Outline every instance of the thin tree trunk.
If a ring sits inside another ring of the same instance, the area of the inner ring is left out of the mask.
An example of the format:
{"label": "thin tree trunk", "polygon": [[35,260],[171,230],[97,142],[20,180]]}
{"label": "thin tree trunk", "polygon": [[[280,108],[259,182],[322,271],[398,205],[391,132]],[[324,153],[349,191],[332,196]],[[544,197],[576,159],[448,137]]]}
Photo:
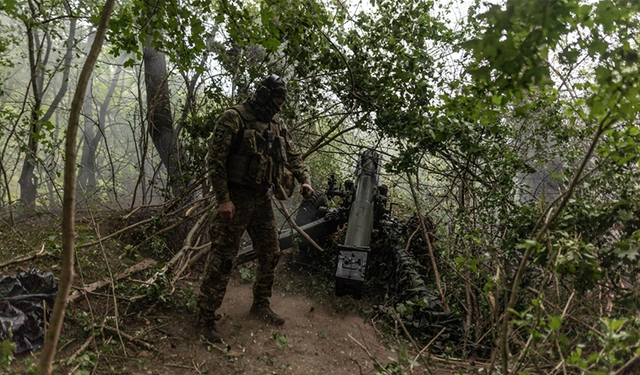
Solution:
{"label": "thin tree trunk", "polygon": [[[35,204],[37,193],[37,180],[35,173],[38,148],[38,142],[37,138],[41,131],[43,124],[51,118],[67,91],[74,45],[77,20],[71,19],[66,45],[66,53],[61,63],[64,67],[60,88],[45,114],[41,118],[39,114],[42,107],[42,101],[45,89],[44,82],[43,68],[47,63],[51,49],[50,35],[46,34],[47,46],[43,59],[42,56],[43,52],[33,24],[26,24],[29,49],[29,60],[31,72],[31,80],[34,103],[31,113],[31,119],[30,130],[27,143],[28,146],[19,181],[21,199],[31,206]],[[28,1],[33,18],[36,19],[37,15],[36,9],[32,1]]]}
{"label": "thin tree trunk", "polygon": [[165,55],[157,51],[149,45],[145,45],[143,53],[145,72],[145,83],[147,95],[147,104],[149,131],[154,145],[160,156],[162,163],[167,170],[167,184],[172,190],[173,196],[178,196],[182,188],[180,179],[179,166],[180,157],[177,133],[174,131],[167,75]]}
{"label": "thin tree trunk", "polygon": [[446,300],[443,288],[442,288],[440,280],[440,276],[435,257],[429,236],[429,234],[425,224],[425,219],[421,212],[420,203],[419,205],[418,197],[412,179],[411,174],[407,172],[407,177],[410,188],[416,209],[417,214],[424,238],[427,244],[429,257],[431,261],[435,280],[437,289],[440,295],[442,303],[446,310],[446,311],[450,311],[450,308]]}
{"label": "thin tree trunk", "polygon": [[[133,191],[130,210],[133,210],[136,200],[138,188],[141,187],[141,205],[146,204],[146,186],[145,188],[146,170],[145,166],[148,148],[148,143],[149,133],[146,128],[148,124],[147,118],[144,114],[144,106],[142,102],[142,98],[141,81],[140,77],[142,73],[142,68],[138,73],[137,79],[138,105],[140,120],[140,137],[139,141],[136,141],[138,165],[139,174]],[[135,130],[132,126],[132,132],[135,138]]]}
{"label": "thin tree trunk", "polygon": [[93,141],[96,137],[95,126],[95,122],[93,118],[93,96],[92,94],[94,77],[92,76],[89,80],[83,103],[84,124],[81,163],[81,167],[78,175],[76,187],[78,195],[78,202],[85,200],[82,198],[85,193],[88,196],[93,190],[96,184],[95,173],[95,158],[96,150],[92,145]]}
{"label": "thin tree trunk", "polygon": [[90,52],[80,74],[75,94],[71,104],[65,149],[64,188],[62,232],[63,247],[62,252],[62,268],[59,291],[54,306],[50,324],[39,365],[39,374],[48,375],[52,373],[52,365],[62,327],[65,312],[73,279],[74,268],[75,238],[74,232],[75,206],[76,160],[76,141],[79,119],[86,88],[103,43],[115,0],[107,0],[103,8],[95,39]]}
{"label": "thin tree trunk", "polygon": [[188,114],[194,112],[195,96],[195,92],[197,84],[201,74],[197,73],[191,78],[184,72],[183,77],[185,81],[185,85],[187,90],[185,102],[182,112],[182,114],[178,122],[178,125],[175,132],[179,135],[182,128],[186,122],[188,118]]}
{"label": "thin tree trunk", "polygon": [[[20,198],[30,206],[34,206],[37,193],[37,186],[36,177],[34,173],[35,167],[35,162],[38,146],[38,142],[35,137],[40,133],[41,124],[39,115],[42,102],[42,89],[40,76],[43,74],[40,65],[41,50],[36,40],[37,36],[32,24],[27,23],[27,36],[29,61],[31,77],[31,87],[34,100],[33,106],[31,110],[30,129],[28,137],[26,153],[19,180],[20,190]],[[35,19],[36,11],[32,1],[28,2],[32,14]]]}
{"label": "thin tree trunk", "polygon": [[95,130],[95,122],[93,118],[93,107],[94,99],[92,94],[93,76],[91,80],[90,86],[85,97],[85,102],[83,106],[83,111],[85,115],[84,142],[82,150],[81,167],[78,178],[78,187],[82,188],[89,195],[95,191],[97,185],[96,174],[96,156],[98,147],[103,137],[105,131],[106,121],[109,105],[117,86],[124,62],[127,56],[123,54],[118,61],[118,67],[112,78],[109,88],[104,100],[100,106],[97,123],[98,127],[98,131]]}

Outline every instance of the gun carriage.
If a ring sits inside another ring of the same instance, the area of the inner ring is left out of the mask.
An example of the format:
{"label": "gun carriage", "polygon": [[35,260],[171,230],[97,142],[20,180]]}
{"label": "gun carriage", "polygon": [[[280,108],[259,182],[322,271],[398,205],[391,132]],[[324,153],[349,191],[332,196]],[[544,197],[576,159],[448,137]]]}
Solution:
{"label": "gun carriage", "polygon": [[[342,225],[348,224],[343,244],[338,245],[337,265],[335,273],[335,292],[337,296],[350,295],[358,298],[362,296],[368,269],[372,262],[371,240],[374,229],[380,230],[384,233],[398,232],[398,221],[390,215],[388,189],[386,185],[380,185],[380,172],[382,159],[376,151],[368,150],[360,154],[356,172],[356,182],[346,180],[343,187],[338,184],[333,173],[329,179],[325,194],[317,193],[315,198],[302,202],[295,223],[311,238],[316,241],[334,234]],[[279,236],[280,249],[291,248],[296,240],[301,250],[308,249],[311,244],[294,229],[289,229],[281,232]],[[251,245],[239,251],[237,263],[241,264],[255,259],[255,253]],[[326,199],[332,199],[340,196],[341,202],[340,207],[328,209],[326,205]],[[410,255],[404,252],[398,254],[399,265],[408,264],[403,259]]]}

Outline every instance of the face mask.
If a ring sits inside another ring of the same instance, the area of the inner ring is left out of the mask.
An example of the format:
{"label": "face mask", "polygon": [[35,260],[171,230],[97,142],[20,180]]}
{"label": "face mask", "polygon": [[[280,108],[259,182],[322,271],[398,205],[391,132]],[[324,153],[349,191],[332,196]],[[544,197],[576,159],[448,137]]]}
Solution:
{"label": "face mask", "polygon": [[248,105],[260,120],[264,122],[270,121],[272,117],[280,111],[277,105],[273,102],[273,98],[281,98],[286,99],[287,91],[285,82],[278,76],[273,74],[261,82],[254,94],[247,102]]}
{"label": "face mask", "polygon": [[265,103],[260,103],[253,98],[247,101],[248,106],[261,121],[265,122],[269,122],[275,114],[276,114],[280,111],[277,105],[271,100],[269,100]]}

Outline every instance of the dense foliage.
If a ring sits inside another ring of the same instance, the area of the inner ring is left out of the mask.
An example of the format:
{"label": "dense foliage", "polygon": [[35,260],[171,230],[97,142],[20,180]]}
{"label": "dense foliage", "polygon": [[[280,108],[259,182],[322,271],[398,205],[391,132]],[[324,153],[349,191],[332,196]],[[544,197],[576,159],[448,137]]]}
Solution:
{"label": "dense foliage", "polygon": [[[331,172],[347,175],[359,150],[372,147],[385,154],[391,195],[407,214],[419,208],[436,223],[434,249],[436,264],[426,274],[466,324],[464,355],[476,354],[500,363],[502,373],[534,372],[547,373],[621,373],[640,353],[638,262],[640,255],[640,199],[638,194],[640,131],[637,115],[640,104],[638,43],[640,3],[632,0],[501,0],[466,3],[426,0],[353,2],[323,0],[188,1],[184,2],[131,0],[117,4],[84,107],[80,154],[91,155],[92,164],[83,157],[79,172],[89,174],[80,190],[87,207],[127,208],[157,202],[175,192],[170,185],[195,183],[204,177],[203,159],[212,122],[223,109],[248,97],[259,79],[270,72],[284,76],[289,82],[289,99],[283,114],[304,152],[318,187]],[[12,221],[18,216],[61,207],[62,154],[57,150],[64,138],[72,88],[93,38],[101,4],[94,1],[38,3],[32,0],[5,0],[0,6],[0,201],[3,220]],[[167,85],[172,129],[177,135],[179,181],[161,163],[165,150],[154,144],[153,101],[147,101],[144,54],[152,49],[165,62],[160,80]]]}

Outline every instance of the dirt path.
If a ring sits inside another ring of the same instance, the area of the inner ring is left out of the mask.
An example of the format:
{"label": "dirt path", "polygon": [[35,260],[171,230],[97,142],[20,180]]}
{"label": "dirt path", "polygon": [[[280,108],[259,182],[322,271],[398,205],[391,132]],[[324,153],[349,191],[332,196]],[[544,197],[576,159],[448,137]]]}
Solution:
{"label": "dirt path", "polygon": [[[73,306],[65,323],[64,340],[58,358],[56,374],[85,375],[92,374],[167,375],[208,374],[286,375],[329,374],[341,375],[362,374],[433,374],[444,375],[482,373],[482,369],[469,367],[468,363],[444,361],[433,358],[429,373],[422,367],[403,366],[408,372],[389,371],[376,372],[374,363],[385,366],[399,357],[398,352],[391,349],[381,340],[381,336],[373,324],[353,312],[359,310],[343,304],[350,302],[342,299],[323,303],[323,298],[309,298],[299,292],[299,283],[294,293],[286,293],[286,281],[293,280],[303,284],[308,281],[280,272],[281,286],[275,289],[271,302],[274,310],[287,320],[282,327],[271,326],[250,316],[249,311],[252,301],[251,283],[241,283],[240,277],[233,278],[219,312],[223,315],[218,325],[223,344],[213,344],[206,341],[199,335],[195,314],[181,304],[172,309],[158,308],[153,305],[139,309],[121,309],[122,318],[119,328],[123,335],[123,340],[113,331],[94,331],[97,335],[94,343],[79,350],[87,336],[88,310],[96,316],[104,316],[104,324],[113,327],[113,309],[109,305],[109,295],[94,295],[91,309],[86,308],[85,301]],[[27,373],[21,357],[15,365],[13,374]],[[132,343],[127,337],[153,344],[153,350]],[[413,349],[404,358],[416,356]],[[72,362],[66,362],[72,355],[78,357]]]}
{"label": "dirt path", "polygon": [[[375,374],[374,359],[384,366],[398,358],[398,353],[387,346],[374,326],[356,312],[367,309],[366,304],[346,297],[336,300],[327,280],[290,267],[283,260],[277,271],[271,307],[287,320],[283,327],[272,327],[252,318],[248,313],[252,302],[251,283],[242,283],[256,271],[246,267],[247,276],[237,269],[219,312],[224,315],[218,326],[225,343],[216,345],[206,342],[199,336],[192,310],[201,270],[194,269],[188,279],[182,281],[173,295],[166,290],[150,293],[140,285],[156,271],[136,274],[116,283],[117,311],[114,307],[113,291],[107,288],[90,294],[69,306],[56,360],[56,374],[90,375],[119,374],[141,375],[236,374],[284,375],[331,374],[341,375],[362,374]],[[107,278],[101,252],[85,250],[78,253],[83,276],[76,279],[77,287]],[[47,256],[28,262],[17,263],[3,269],[3,275],[13,275],[32,267],[40,270],[57,272],[58,262],[55,257]],[[441,375],[479,373],[477,368],[467,372],[468,365],[445,363],[434,359],[430,373]],[[23,249],[12,245],[13,232],[0,233],[0,260],[13,259],[19,251],[26,253],[30,248]],[[25,374],[32,363],[37,363],[40,352],[21,356],[12,363],[13,374]],[[47,222],[33,224],[34,243],[45,243],[55,232]],[[123,262],[119,256],[109,253],[112,270],[119,272],[138,261]],[[125,334],[153,345],[154,350],[146,349],[127,340]],[[114,316],[118,316],[119,328],[123,338],[108,330],[100,331],[101,326],[116,327]],[[425,374],[424,367],[414,367],[410,374]],[[89,339],[92,331],[96,340]],[[389,373],[403,374],[397,370]],[[118,252],[121,247],[113,245]],[[461,367],[466,371],[458,372]]]}
{"label": "dirt path", "polygon": [[[193,315],[174,317],[168,316],[158,317],[147,323],[151,330],[145,340],[156,343],[157,354],[143,350],[128,360],[120,359],[122,367],[118,373],[143,374],[301,374],[372,374],[374,370],[373,362],[366,353],[350,336],[366,347],[371,354],[385,363],[389,361],[388,357],[398,356],[378,341],[373,325],[364,324],[362,317],[351,315],[337,315],[331,307],[322,305],[302,296],[277,293],[272,298],[272,307],[287,320],[283,327],[273,327],[251,318],[248,312],[252,302],[251,286],[247,284],[232,284],[229,288],[220,311],[224,315],[219,324],[219,330],[223,338],[223,344],[213,345],[204,341],[197,335]],[[158,325],[159,329],[153,329],[153,325]]]}
{"label": "dirt path", "polygon": [[[92,296],[91,308],[83,301],[71,306],[63,333],[64,341],[59,352],[56,374],[83,375],[95,374],[150,375],[178,375],[199,374],[220,375],[237,374],[256,375],[361,374],[432,374],[445,375],[482,373],[483,369],[470,367],[467,363],[440,360],[432,357],[429,373],[424,367],[409,367],[405,359],[415,357],[417,351],[410,349],[405,355],[404,373],[399,368],[376,372],[375,362],[384,367],[399,358],[399,354],[384,343],[375,326],[356,313],[360,308],[353,305],[354,300],[340,299],[336,301],[323,298],[311,298],[300,292],[303,285],[314,281],[281,269],[271,302],[273,310],[286,319],[286,323],[278,328],[248,315],[252,301],[252,283],[242,283],[241,276],[232,278],[222,305],[218,312],[224,316],[218,323],[218,331],[224,342],[217,344],[209,343],[200,336],[195,314],[182,303],[171,308],[131,304],[131,310],[125,305],[120,307],[121,318],[119,328],[123,335],[123,340],[113,331],[99,332],[88,318],[91,314],[103,320],[103,324],[114,327],[112,298],[108,294],[97,293]],[[195,276],[187,285],[188,292],[183,302],[194,301],[193,289],[190,285],[199,284]],[[88,336],[87,322],[97,335],[93,343],[80,349]],[[13,373],[26,373],[26,368],[18,360]],[[140,346],[141,341],[153,345],[153,350]],[[321,294],[332,295],[331,291],[320,290]],[[135,337],[137,344],[126,338]],[[66,360],[76,355],[74,362]],[[310,289],[319,287],[320,282]]]}

